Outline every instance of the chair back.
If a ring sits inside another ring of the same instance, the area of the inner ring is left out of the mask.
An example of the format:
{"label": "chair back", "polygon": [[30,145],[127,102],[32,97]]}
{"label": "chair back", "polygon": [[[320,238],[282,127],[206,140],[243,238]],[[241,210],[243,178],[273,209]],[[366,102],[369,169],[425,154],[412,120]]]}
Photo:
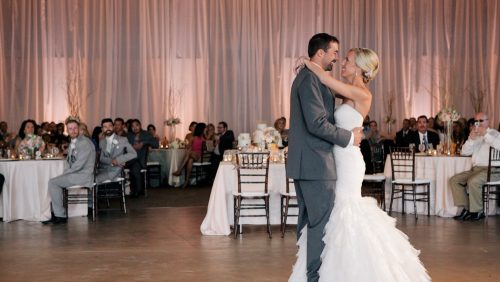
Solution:
{"label": "chair back", "polygon": [[391,165],[392,175],[392,180],[406,179],[410,179],[415,182],[415,151],[407,147],[391,147],[390,150]]}
{"label": "chair back", "polygon": [[384,148],[382,144],[377,143],[370,146],[370,148],[371,159],[373,170],[373,174],[380,173],[384,172],[385,159]]}
{"label": "chair back", "polygon": [[500,150],[498,150],[492,147],[490,147],[489,157],[488,170],[487,178],[487,182],[500,180]]}
{"label": "chair back", "polygon": [[269,152],[239,152],[236,156],[236,163],[238,182],[238,193],[242,193],[242,188],[249,191],[254,192],[262,192],[263,187],[264,193],[268,193],[269,154]]}
{"label": "chair back", "polygon": [[202,146],[202,150],[201,155],[199,161],[196,162],[201,163],[209,163],[211,159],[212,151],[209,151],[207,147],[207,143],[204,141],[203,140]]}

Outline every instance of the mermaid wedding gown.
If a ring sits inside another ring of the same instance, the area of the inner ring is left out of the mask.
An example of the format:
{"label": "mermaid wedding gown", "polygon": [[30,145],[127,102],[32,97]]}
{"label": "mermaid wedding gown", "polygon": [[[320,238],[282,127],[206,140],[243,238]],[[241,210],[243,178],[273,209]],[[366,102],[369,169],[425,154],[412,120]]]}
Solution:
{"label": "mermaid wedding gown", "polygon": [[[351,146],[344,148],[334,146],[334,153],[337,173],[335,205],[325,229],[323,240],[326,245],[322,254],[322,265],[319,271],[320,281],[339,281],[343,282],[374,281],[388,282],[393,281],[431,281],[418,257],[419,253],[409,242],[407,236],[395,227],[395,220],[378,207],[375,198],[361,197],[361,188],[365,170],[365,164],[359,147]],[[347,103],[337,107],[335,114],[336,126],[349,130],[362,125],[363,116]],[[307,230],[305,227],[297,244],[299,246],[298,257],[289,281],[307,281],[306,272],[306,250]]]}

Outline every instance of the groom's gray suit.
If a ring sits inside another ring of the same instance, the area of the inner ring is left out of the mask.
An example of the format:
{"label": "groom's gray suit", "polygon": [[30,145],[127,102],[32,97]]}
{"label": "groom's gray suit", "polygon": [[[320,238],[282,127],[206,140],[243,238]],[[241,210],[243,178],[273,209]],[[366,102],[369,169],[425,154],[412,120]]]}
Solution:
{"label": "groom's gray suit", "polygon": [[64,188],[77,185],[85,187],[92,187],[94,180],[94,169],[96,157],[95,147],[91,140],[84,136],[80,135],[71,142],[68,149],[68,155],[67,159],[69,167],[64,170],[63,174],[54,178],[50,179],[48,185],[51,198],[53,212],[56,217],[66,217],[66,212],[63,206],[63,197],[62,188]]}
{"label": "groom's gray suit", "polygon": [[293,82],[290,101],[291,105],[288,158],[287,163],[287,175],[294,180],[299,206],[299,213],[297,229],[299,238],[301,229],[307,225],[307,271],[308,281],[317,281],[319,277],[317,272],[321,264],[320,256],[324,247],[322,240],[324,229],[334,205],[336,172],[332,145],[347,146],[353,138],[351,132],[335,126],[334,115],[335,100],[329,89],[308,69],[304,68],[299,73]]}
{"label": "groom's gray suit", "polygon": [[126,162],[138,157],[137,154],[133,147],[129,143],[127,138],[114,134],[113,138],[111,142],[111,146],[108,148],[106,138],[100,140],[100,145],[99,143],[100,151],[99,170],[96,178],[96,182],[100,183],[106,180],[112,180],[119,176],[122,170],[122,167],[112,165],[112,160],[115,159],[121,166],[125,166]]}

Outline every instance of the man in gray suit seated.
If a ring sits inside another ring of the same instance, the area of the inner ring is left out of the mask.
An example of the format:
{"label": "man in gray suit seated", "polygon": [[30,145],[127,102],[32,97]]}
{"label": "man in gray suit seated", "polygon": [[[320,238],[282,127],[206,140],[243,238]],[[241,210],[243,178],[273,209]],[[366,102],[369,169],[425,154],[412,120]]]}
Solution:
{"label": "man in gray suit seated", "polygon": [[101,125],[105,138],[100,140],[99,146],[100,150],[100,160],[98,173],[96,177],[96,182],[101,183],[107,180],[112,180],[120,176],[122,169],[128,161],[136,158],[137,154],[133,147],[131,146],[126,137],[118,136],[114,131],[114,125],[112,119],[107,118],[102,120]]}
{"label": "man in gray suit seated", "polygon": [[68,167],[64,170],[63,174],[49,180],[49,193],[51,197],[53,215],[51,219],[41,223],[45,224],[57,224],[66,223],[67,219],[66,211],[63,205],[63,193],[62,189],[76,185],[84,187],[92,187],[94,180],[94,170],[96,154],[94,145],[90,139],[80,134],[80,121],[71,117],[66,120],[67,131],[71,140],[68,149],[68,156],[67,154]]}

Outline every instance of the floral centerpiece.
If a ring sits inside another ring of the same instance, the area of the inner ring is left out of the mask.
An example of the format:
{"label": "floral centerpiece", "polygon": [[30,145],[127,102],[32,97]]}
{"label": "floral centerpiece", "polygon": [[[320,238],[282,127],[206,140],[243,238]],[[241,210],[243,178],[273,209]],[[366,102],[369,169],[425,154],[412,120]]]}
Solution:
{"label": "floral centerpiece", "polygon": [[29,157],[34,156],[37,151],[44,145],[44,143],[41,137],[33,134],[28,134],[21,142],[18,149],[19,153],[24,155],[31,156]]}
{"label": "floral centerpiece", "polygon": [[170,127],[170,136],[169,140],[172,142],[174,141],[176,137],[175,131],[175,126],[181,123],[180,119],[178,117],[173,118],[175,117],[165,120],[164,124]]}
{"label": "floral centerpiece", "polygon": [[451,149],[450,151],[451,146],[452,124],[452,123],[456,121],[460,118],[460,114],[452,107],[445,107],[440,112],[439,111],[438,118],[445,123],[446,131],[446,142],[445,146],[446,154],[451,154]]}

